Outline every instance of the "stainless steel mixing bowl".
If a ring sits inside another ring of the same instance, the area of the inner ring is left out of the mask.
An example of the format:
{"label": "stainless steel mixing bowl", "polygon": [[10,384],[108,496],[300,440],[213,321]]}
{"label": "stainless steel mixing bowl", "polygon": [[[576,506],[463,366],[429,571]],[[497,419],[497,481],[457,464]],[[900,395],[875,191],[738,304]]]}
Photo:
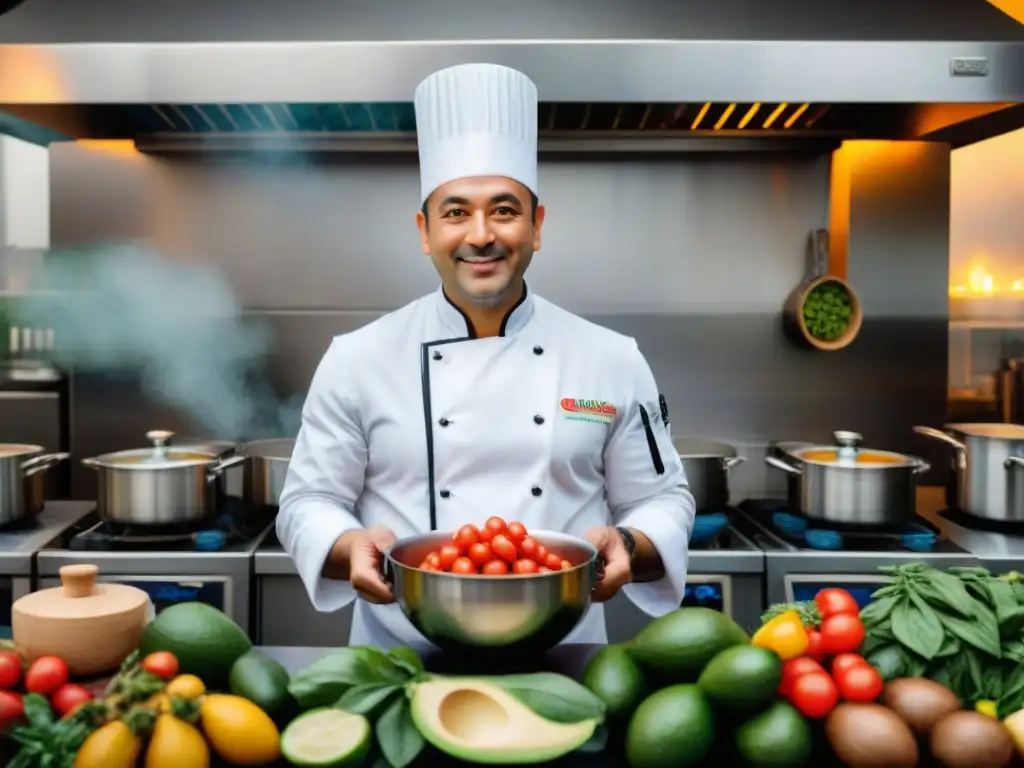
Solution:
{"label": "stainless steel mixing bowl", "polygon": [[418,566],[430,552],[451,541],[451,533],[433,533],[398,540],[384,558],[384,575],[392,585],[397,603],[412,623],[428,640],[448,652],[519,654],[544,652],[561,642],[576,626],[589,608],[598,570],[596,550],[584,540],[556,532],[532,531],[530,535],[550,550],[574,565],[569,569],[542,574],[501,576],[463,575],[418,570]]}

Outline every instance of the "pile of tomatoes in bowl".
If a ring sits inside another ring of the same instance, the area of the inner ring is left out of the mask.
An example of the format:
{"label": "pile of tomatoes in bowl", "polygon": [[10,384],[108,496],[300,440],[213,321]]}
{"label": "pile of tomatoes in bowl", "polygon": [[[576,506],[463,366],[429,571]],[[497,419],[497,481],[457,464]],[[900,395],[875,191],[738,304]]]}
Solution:
{"label": "pile of tomatoes in bowl", "polygon": [[451,541],[428,553],[417,568],[423,570],[463,575],[503,576],[508,575],[531,575],[571,569],[573,565],[570,561],[551,551],[537,540],[530,536],[525,526],[519,522],[506,522],[501,517],[491,516],[481,528],[471,524],[464,525],[452,534]]}

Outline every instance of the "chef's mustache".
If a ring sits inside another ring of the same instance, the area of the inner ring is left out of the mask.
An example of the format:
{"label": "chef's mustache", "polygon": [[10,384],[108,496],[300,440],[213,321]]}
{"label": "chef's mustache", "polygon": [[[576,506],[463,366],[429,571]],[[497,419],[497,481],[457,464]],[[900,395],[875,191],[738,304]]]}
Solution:
{"label": "chef's mustache", "polygon": [[453,254],[453,258],[460,260],[500,259],[508,257],[511,251],[508,247],[497,243],[493,243],[481,248],[465,244],[456,249]]}

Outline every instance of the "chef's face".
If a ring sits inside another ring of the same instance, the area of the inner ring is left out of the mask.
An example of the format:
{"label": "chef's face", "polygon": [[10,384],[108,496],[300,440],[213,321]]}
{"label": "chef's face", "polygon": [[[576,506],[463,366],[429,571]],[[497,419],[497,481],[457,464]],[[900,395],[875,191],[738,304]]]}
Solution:
{"label": "chef's face", "polygon": [[540,244],[545,211],[531,191],[521,184],[505,177],[473,177],[448,182],[435,190],[417,215],[423,250],[432,260],[450,297],[459,298],[482,307],[498,307],[518,299],[522,288],[523,276]]}

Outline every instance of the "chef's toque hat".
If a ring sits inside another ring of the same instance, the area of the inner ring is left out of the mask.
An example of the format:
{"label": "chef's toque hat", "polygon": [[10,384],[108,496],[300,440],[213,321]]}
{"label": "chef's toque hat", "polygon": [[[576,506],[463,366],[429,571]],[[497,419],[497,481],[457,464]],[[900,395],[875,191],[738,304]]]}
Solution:
{"label": "chef's toque hat", "polygon": [[513,179],[537,194],[537,123],[538,103],[536,86],[527,76],[513,69],[493,64],[467,64],[444,69],[429,76],[417,87],[414,98],[421,178],[421,201],[425,201],[433,191],[443,184],[459,178],[486,176],[501,176]]}

